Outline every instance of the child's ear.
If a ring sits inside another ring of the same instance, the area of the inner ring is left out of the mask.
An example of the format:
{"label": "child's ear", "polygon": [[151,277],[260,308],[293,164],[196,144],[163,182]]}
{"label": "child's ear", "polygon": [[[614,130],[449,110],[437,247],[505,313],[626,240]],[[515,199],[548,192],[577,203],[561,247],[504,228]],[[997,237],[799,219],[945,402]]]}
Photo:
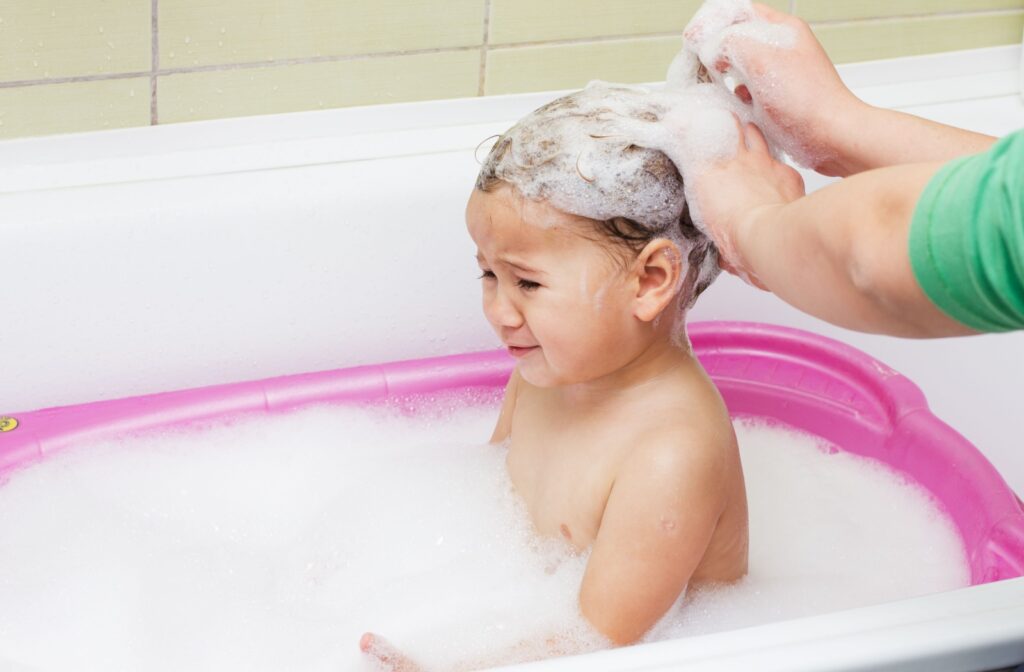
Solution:
{"label": "child's ear", "polygon": [[649,322],[657,318],[676,296],[680,287],[682,270],[682,258],[679,248],[672,242],[661,237],[648,243],[636,258],[635,272],[637,277],[637,291],[634,304],[634,315],[640,320]]}

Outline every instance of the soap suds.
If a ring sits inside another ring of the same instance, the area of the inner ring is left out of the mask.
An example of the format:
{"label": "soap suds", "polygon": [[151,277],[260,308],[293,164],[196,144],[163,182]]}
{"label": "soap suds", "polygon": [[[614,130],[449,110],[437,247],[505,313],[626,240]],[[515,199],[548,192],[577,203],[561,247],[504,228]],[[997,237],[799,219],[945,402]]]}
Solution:
{"label": "soap suds", "polygon": [[[12,474],[0,490],[0,657],[50,672],[207,672],[334,672],[373,669],[357,648],[364,631],[378,633],[428,669],[455,670],[464,666],[548,655],[545,642],[553,637],[585,649],[601,644],[578,612],[577,597],[588,555],[575,555],[563,539],[538,539],[507,478],[504,448],[480,443],[492,430],[497,407],[489,404],[461,409],[439,397],[436,412],[410,417],[407,411],[316,408],[276,417],[252,417],[72,448]],[[872,461],[825,449],[813,438],[740,422],[737,433],[747,481],[750,512],[750,574],[734,587],[694,590],[668,614],[647,639],[679,637],[876,603],[964,586],[968,579],[966,560],[955,530],[922,490]]]}
{"label": "soap suds", "polygon": [[690,177],[711,163],[733,155],[741,139],[736,124],[755,121],[756,109],[742,102],[724,86],[723,76],[706,62],[731,34],[782,45],[792,38],[788,28],[761,21],[746,0],[712,0],[704,5],[688,26],[682,50],[669,67],[665,86],[658,89],[596,81],[584,89],[555,100],[530,113],[497,139],[482,165],[476,186],[487,191],[496,180],[512,185],[525,199],[547,202],[559,211],[600,221],[627,218],[655,235],[667,237],[678,246],[686,262],[683,276],[690,267],[697,270],[683,304],[686,308],[719,273],[717,252],[707,236],[693,198],[687,192]]}

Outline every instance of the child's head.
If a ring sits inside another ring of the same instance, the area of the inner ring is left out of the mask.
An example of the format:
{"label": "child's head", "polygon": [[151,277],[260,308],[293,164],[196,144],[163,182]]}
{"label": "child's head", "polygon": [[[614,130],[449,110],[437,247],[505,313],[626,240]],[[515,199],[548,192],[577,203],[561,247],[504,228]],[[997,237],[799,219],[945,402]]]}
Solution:
{"label": "child's head", "polygon": [[557,100],[526,116],[496,142],[482,167],[467,209],[468,229],[478,247],[483,275],[485,313],[500,337],[521,360],[519,370],[528,381],[542,386],[592,380],[623,366],[656,342],[682,338],[682,316],[718,273],[717,250],[691,222],[679,171],[663,152],[637,146],[615,131],[620,122],[656,122],[665,111],[658,98],[638,88],[595,85]]}

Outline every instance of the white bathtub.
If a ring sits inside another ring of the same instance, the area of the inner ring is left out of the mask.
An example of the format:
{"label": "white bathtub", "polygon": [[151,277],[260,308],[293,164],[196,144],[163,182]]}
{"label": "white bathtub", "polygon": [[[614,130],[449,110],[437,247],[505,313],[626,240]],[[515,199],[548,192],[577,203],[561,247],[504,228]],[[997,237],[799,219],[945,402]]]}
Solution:
{"label": "white bathtub", "polygon": [[[293,114],[0,142],[0,413],[364,363],[483,349],[497,345],[479,311],[473,247],[463,228],[462,210],[476,173],[473,148],[554,94],[534,94]],[[1024,578],[926,597],[701,637],[534,664],[554,670],[756,669],[761,670],[981,670],[1024,662]],[[1024,441],[1019,430],[1024,369],[1024,334],[917,343],[853,334],[800,314],[772,297],[724,276],[699,302],[692,319],[747,319],[799,326],[850,342],[904,373],[921,385],[936,413],[979,446],[1017,492],[1024,492]],[[859,94],[872,102],[1000,135],[1024,125],[1024,105],[1019,94],[1020,46],[846,66],[841,72]],[[825,181],[807,176],[811,188]]]}

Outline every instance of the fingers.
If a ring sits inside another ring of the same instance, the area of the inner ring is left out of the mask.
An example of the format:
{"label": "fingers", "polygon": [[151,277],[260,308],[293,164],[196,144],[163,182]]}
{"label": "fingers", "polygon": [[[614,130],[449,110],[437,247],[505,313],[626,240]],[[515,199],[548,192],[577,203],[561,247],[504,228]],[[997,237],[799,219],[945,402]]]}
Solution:
{"label": "fingers", "polygon": [[737,135],[737,156],[747,150],[747,146],[745,136],[744,125],[737,114],[731,113],[736,127]]}
{"label": "fingers", "polygon": [[361,637],[359,643],[359,647],[362,652],[366,653],[370,653],[373,648],[375,640],[375,636],[370,633],[364,633]]}
{"label": "fingers", "polygon": [[763,134],[757,126],[752,123],[748,123],[743,128],[743,137],[747,148],[752,151],[763,153],[769,153],[769,149],[768,144]]}
{"label": "fingers", "polygon": [[723,270],[732,275],[737,275],[737,272],[734,266],[727,260],[725,256],[720,254],[718,260],[719,268]]}
{"label": "fingers", "polygon": [[384,638],[372,633],[364,633],[360,639],[359,648],[363,653],[376,660],[380,667],[391,672],[420,672],[419,666],[408,657],[400,652],[397,648]]}
{"label": "fingers", "polygon": [[774,23],[782,23],[787,21],[790,17],[790,15],[774,8],[760,3],[753,3],[753,8],[758,15],[765,20]]}

